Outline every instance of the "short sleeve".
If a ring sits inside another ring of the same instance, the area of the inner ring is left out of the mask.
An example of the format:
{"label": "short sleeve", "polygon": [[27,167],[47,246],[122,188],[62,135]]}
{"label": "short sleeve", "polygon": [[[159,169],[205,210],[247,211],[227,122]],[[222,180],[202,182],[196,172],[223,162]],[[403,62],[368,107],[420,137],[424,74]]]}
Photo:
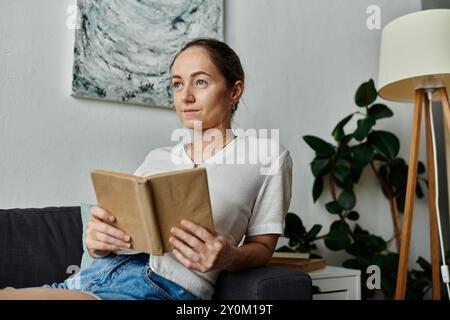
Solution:
{"label": "short sleeve", "polygon": [[144,176],[146,171],[147,171],[150,163],[151,163],[150,158],[151,160],[151,156],[154,151],[155,150],[151,150],[146,156],[144,160],[136,170],[135,169],[134,175],[137,176]]}
{"label": "short sleeve", "polygon": [[143,176],[143,173],[145,168],[147,164],[148,163],[144,160],[136,170],[135,169],[134,175],[137,176]]}
{"label": "short sleeve", "polygon": [[246,237],[264,234],[282,234],[284,220],[290,206],[292,190],[292,160],[289,151],[285,150],[279,157],[279,161],[275,161],[268,174],[258,194],[257,198],[253,207],[246,234]]}

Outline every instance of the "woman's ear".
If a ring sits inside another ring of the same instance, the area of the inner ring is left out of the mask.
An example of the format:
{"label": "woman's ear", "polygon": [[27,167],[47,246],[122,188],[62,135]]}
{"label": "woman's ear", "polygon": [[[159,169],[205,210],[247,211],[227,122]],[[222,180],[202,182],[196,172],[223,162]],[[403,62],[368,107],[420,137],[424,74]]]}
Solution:
{"label": "woman's ear", "polygon": [[231,92],[231,100],[235,103],[239,102],[240,99],[243,94],[244,90],[244,82],[240,80],[237,80]]}

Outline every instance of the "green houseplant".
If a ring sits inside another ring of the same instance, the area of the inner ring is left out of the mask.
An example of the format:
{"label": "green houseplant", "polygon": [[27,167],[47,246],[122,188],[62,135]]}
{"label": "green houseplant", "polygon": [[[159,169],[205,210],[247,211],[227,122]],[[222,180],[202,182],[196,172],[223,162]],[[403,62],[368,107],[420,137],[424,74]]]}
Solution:
{"label": "green houseplant", "polygon": [[[284,236],[289,239],[288,245],[282,247],[277,251],[310,252],[315,257],[316,241],[323,240],[326,247],[334,251],[344,250],[353,257],[343,262],[343,266],[361,270],[362,296],[366,298],[374,295],[374,291],[367,288],[365,284],[368,276],[366,270],[371,265],[379,265],[381,272],[381,289],[387,300],[394,296],[399,255],[389,248],[394,240],[398,251],[401,239],[400,213],[403,213],[406,191],[408,164],[404,159],[398,156],[400,141],[394,133],[375,129],[376,124],[382,119],[392,117],[393,113],[385,104],[375,103],[378,95],[372,78],[358,87],[355,95],[356,111],[339,121],[332,131],[333,144],[315,136],[307,135],[302,138],[315,152],[315,156],[310,165],[314,180],[312,191],[313,199],[315,203],[323,193],[326,179],[332,200],[325,204],[326,211],[336,217],[326,234],[318,235],[323,227],[317,224],[307,230],[299,216],[291,212],[286,216]],[[361,213],[356,209],[357,199],[353,188],[359,181],[363,172],[367,167],[371,170],[390,206],[393,228],[393,236],[386,240],[366,230],[357,223]],[[431,286],[431,264],[420,256],[417,261],[422,270],[411,270],[408,274],[408,299],[422,299]],[[424,194],[423,186],[427,187],[427,181],[424,176],[425,168],[423,163],[419,161],[416,194],[417,198],[423,198]],[[352,119],[357,118],[357,126],[353,132],[346,132],[346,126]]]}

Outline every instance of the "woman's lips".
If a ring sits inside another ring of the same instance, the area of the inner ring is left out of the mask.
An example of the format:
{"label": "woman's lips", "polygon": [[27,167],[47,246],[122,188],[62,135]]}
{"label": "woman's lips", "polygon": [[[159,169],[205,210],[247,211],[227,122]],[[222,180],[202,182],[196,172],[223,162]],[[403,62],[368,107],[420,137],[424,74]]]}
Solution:
{"label": "woman's lips", "polygon": [[182,112],[186,115],[191,115],[196,113],[200,111],[198,110],[189,110],[189,109]]}

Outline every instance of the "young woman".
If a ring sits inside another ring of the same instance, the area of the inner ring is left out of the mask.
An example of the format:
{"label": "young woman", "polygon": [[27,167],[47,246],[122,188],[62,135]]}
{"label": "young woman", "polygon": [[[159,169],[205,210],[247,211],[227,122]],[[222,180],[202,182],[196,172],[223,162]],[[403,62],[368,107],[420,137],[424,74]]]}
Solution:
{"label": "young woman", "polygon": [[[187,220],[172,229],[171,243],[175,250],[160,257],[129,250],[130,237],[110,224],[115,219],[109,212],[97,206],[91,209],[92,216],[86,230],[86,245],[91,256],[96,258],[91,266],[63,283],[44,286],[40,291],[47,297],[94,297],[102,299],[209,299],[213,296],[215,283],[222,270],[234,271],[265,265],[272,256],[279,236],[283,230],[283,221],[289,207],[291,196],[292,162],[289,151],[273,139],[266,139],[239,133],[231,128],[231,121],[244,91],[244,72],[238,56],[227,44],[213,39],[198,39],[187,44],[176,56],[171,66],[173,96],[177,114],[184,127],[192,130],[193,138],[190,144],[179,143],[175,146],[158,148],[150,152],[135,173],[140,176],[201,166],[207,169],[208,183],[216,233],[212,233]],[[261,154],[266,155],[265,164],[254,160]],[[60,295],[65,291],[70,293]]]}

